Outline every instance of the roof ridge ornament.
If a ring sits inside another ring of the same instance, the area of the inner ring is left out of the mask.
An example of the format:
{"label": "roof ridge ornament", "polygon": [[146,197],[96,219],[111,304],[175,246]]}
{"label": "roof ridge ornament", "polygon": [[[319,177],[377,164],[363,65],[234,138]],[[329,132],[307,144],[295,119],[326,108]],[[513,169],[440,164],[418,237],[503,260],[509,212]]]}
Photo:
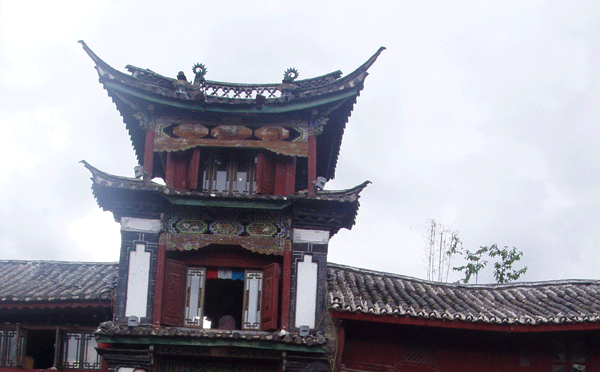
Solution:
{"label": "roof ridge ornament", "polygon": [[206,66],[202,63],[197,63],[193,65],[192,70],[195,75],[194,82],[194,84],[201,83],[205,81],[204,76],[206,75],[207,71],[207,70]]}
{"label": "roof ridge ornament", "polygon": [[282,81],[284,83],[292,83],[299,75],[299,73],[297,69],[292,67],[293,68],[288,68],[284,73],[284,77]]}

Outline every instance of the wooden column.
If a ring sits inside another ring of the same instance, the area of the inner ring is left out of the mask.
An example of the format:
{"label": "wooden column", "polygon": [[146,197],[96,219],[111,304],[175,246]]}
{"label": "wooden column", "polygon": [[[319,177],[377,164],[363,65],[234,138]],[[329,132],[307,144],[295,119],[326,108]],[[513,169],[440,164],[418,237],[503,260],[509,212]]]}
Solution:
{"label": "wooden column", "polygon": [[313,134],[308,137],[308,191],[309,195],[315,195],[315,187],[313,183],[317,178],[317,137]]}
{"label": "wooden column", "polygon": [[153,309],[153,318],[152,323],[157,326],[160,325],[160,321],[162,316],[162,305],[163,299],[165,266],[166,248],[166,244],[159,244],[158,248],[157,261],[156,273],[155,282],[155,291]]}
{"label": "wooden column", "polygon": [[282,282],[282,295],[281,318],[281,329],[287,330],[289,326],[290,310],[291,287],[292,255],[291,247],[285,247],[283,259]]}
{"label": "wooden column", "polygon": [[145,149],[144,153],[143,164],[144,174],[143,179],[148,182],[152,179],[153,173],[153,163],[154,141],[154,131],[149,129],[146,133],[145,144]]}
{"label": "wooden column", "polygon": [[335,361],[335,367],[334,371],[339,371],[341,367],[343,354],[344,354],[345,340],[345,330],[346,322],[342,320],[339,320],[338,330],[337,335],[337,351],[336,349],[337,358]]}

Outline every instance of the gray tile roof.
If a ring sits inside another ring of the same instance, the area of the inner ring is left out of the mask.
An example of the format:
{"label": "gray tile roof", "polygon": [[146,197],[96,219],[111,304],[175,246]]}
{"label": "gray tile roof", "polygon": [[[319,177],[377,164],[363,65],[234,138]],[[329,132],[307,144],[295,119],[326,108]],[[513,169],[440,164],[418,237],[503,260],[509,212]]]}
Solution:
{"label": "gray tile roof", "polygon": [[328,263],[329,287],[327,300],[329,308],[334,311],[364,314],[402,316],[426,319],[449,320],[495,324],[567,324],[600,321],[600,280],[570,280],[524,283],[477,285],[465,285],[434,282],[398,275],[367,270]]}
{"label": "gray tile roof", "polygon": [[99,335],[110,337],[117,336],[130,336],[160,338],[187,338],[212,339],[243,340],[247,341],[281,343],[311,346],[316,346],[326,344],[326,339],[322,334],[314,332],[306,336],[300,336],[298,332],[290,332],[282,331],[273,333],[235,330],[199,329],[195,329],[175,327],[162,327],[158,328],[140,327],[129,327],[116,325],[111,321],[102,323],[96,333]]}
{"label": "gray tile roof", "polygon": [[[104,290],[110,289],[114,284],[117,273],[117,263],[92,263],[49,261],[14,261],[0,261],[0,306],[20,303],[59,302],[67,302],[96,301]],[[111,298],[105,294],[104,299]]]}
{"label": "gray tile roof", "polygon": [[178,197],[203,198],[231,200],[268,200],[279,201],[307,199],[340,202],[357,202],[361,192],[372,182],[366,181],[352,188],[344,190],[317,190],[315,195],[309,195],[307,190],[300,191],[293,195],[286,196],[282,195],[240,194],[236,194],[212,192],[204,192],[180,190],[153,182],[147,183],[141,179],[112,175],[108,173],[101,171],[88,163],[84,159],[80,161],[92,174],[92,180],[95,185],[112,188],[145,191],[167,196]]}
{"label": "gray tile roof", "polygon": [[[569,280],[523,283],[476,285],[465,285],[434,282],[393,274],[373,271],[328,263],[328,307],[334,311],[381,316],[402,316],[425,319],[450,320],[474,323],[521,325],[552,324],[570,324],[588,322],[600,322],[600,280]],[[114,284],[117,273],[117,263],[93,263],[46,261],[0,261],[0,307],[21,304],[60,303],[90,301],[97,301],[99,296]],[[211,337],[203,334],[189,334],[190,337]],[[291,340],[275,337],[273,341],[290,342]],[[117,332],[116,328],[107,333]]]}

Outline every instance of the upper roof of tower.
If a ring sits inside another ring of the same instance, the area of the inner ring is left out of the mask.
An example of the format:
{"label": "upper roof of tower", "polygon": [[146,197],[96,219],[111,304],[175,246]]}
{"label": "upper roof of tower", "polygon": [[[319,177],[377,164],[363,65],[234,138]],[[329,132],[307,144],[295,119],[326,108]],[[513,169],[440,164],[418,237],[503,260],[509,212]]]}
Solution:
{"label": "upper roof of tower", "polygon": [[[309,79],[297,80],[298,74],[296,69],[285,70],[283,82],[268,84],[239,84],[205,80],[206,68],[202,64],[195,64],[192,70],[196,77],[190,83],[182,72],[175,78],[166,77],[150,70],[129,65],[125,67],[131,74],[124,73],[113,68],[96,55],[84,42],[80,41],[84,49],[96,64],[100,81],[116,105],[123,118],[129,132],[138,160],[143,159],[146,130],[162,116],[177,117],[180,123],[201,123],[209,132],[194,136],[208,138],[218,137],[214,128],[225,125],[244,127],[254,131],[271,127],[294,129],[300,134],[295,138],[289,137],[287,141],[299,143],[303,141],[307,130],[316,130],[319,134],[317,138],[317,174],[328,179],[333,178],[345,125],[361,90],[369,68],[385,48],[381,48],[363,64],[350,74],[343,76],[341,70]],[[293,156],[306,156],[305,146],[293,144],[275,145],[260,137],[262,141],[246,142],[245,147],[261,147],[273,152]],[[178,151],[197,146],[197,142],[177,138],[170,144],[165,146],[161,151]],[[178,137],[169,132],[169,136]],[[257,138],[253,131],[252,138]]]}

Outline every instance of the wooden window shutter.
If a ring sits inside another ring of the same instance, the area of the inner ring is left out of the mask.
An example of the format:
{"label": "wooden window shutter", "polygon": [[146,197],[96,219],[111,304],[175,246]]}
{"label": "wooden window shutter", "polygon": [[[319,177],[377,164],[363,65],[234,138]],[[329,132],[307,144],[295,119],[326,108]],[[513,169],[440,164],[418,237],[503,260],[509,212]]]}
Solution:
{"label": "wooden window shutter", "polygon": [[257,154],[256,175],[256,180],[257,188],[256,193],[266,195],[274,195],[275,173],[275,167],[274,158],[271,154],[261,153],[263,152]]}
{"label": "wooden window shutter", "polygon": [[201,149],[197,148],[192,150],[192,152],[188,166],[187,173],[187,190],[194,190],[198,189],[198,183],[200,160],[200,150]]}
{"label": "wooden window shutter", "polygon": [[263,285],[262,290],[263,290],[261,302],[262,302],[261,317],[261,330],[266,331],[278,330],[279,292],[280,266],[276,263],[273,263],[263,270]]}
{"label": "wooden window shutter", "polygon": [[295,157],[281,155],[276,156],[275,175],[275,182],[274,195],[293,195],[295,192],[295,183],[296,161]]}
{"label": "wooden window shutter", "polygon": [[185,266],[183,263],[173,260],[166,259],[164,287],[162,310],[162,324],[172,326],[181,326],[182,322],[184,300]]}
{"label": "wooden window shutter", "polygon": [[184,190],[187,189],[188,179],[187,172],[188,174],[188,166],[190,159],[190,152],[179,152],[171,152],[167,153],[167,165],[165,181],[166,185],[171,187]]}

